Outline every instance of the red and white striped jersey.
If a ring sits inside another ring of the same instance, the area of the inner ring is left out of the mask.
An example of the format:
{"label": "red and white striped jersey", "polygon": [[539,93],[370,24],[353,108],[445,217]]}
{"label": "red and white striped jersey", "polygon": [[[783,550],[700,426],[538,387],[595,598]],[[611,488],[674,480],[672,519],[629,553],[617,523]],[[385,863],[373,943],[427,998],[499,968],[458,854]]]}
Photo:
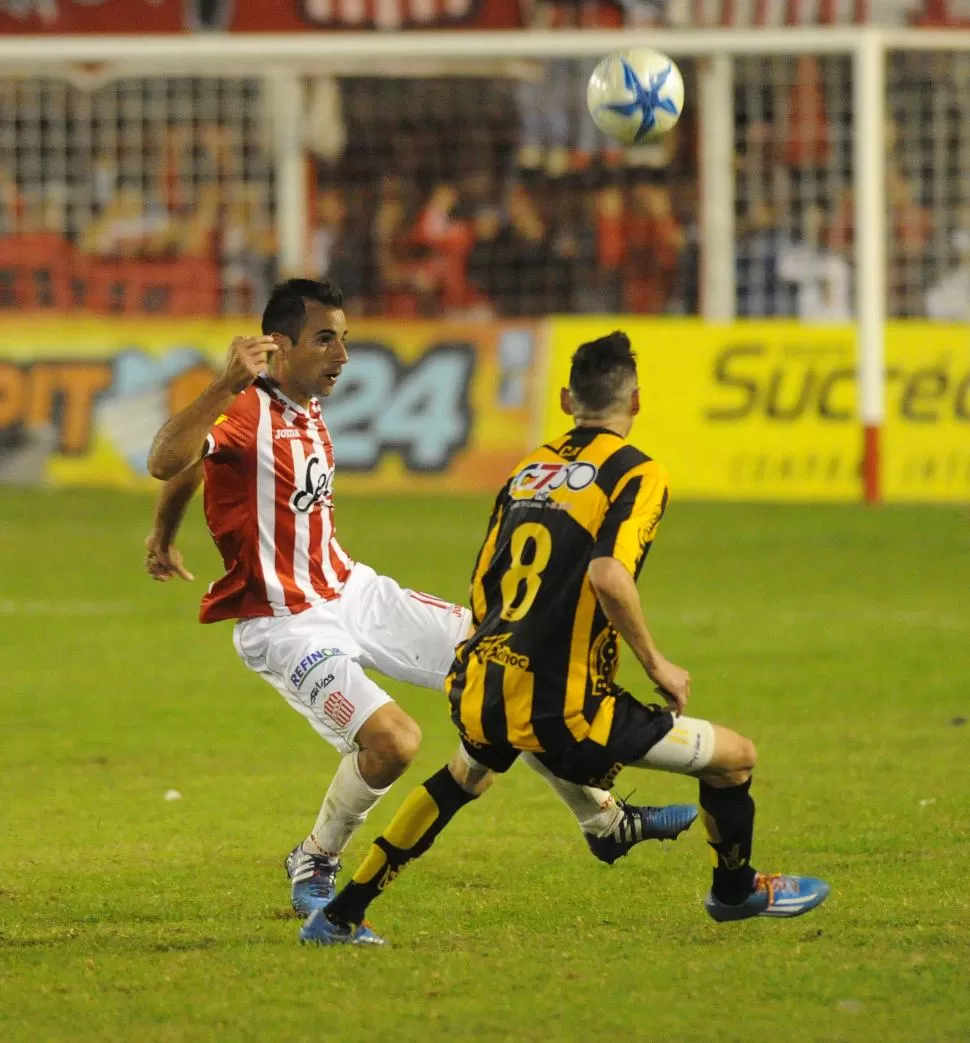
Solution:
{"label": "red and white striped jersey", "polygon": [[237,397],[226,414],[210,429],[204,449],[204,498],[206,521],[224,562],[226,574],[211,586],[202,601],[200,617],[203,623],[232,619],[296,614],[339,595],[354,564],[336,541],[333,517],[334,449],[316,399],[305,409],[289,400],[273,382],[263,377]]}

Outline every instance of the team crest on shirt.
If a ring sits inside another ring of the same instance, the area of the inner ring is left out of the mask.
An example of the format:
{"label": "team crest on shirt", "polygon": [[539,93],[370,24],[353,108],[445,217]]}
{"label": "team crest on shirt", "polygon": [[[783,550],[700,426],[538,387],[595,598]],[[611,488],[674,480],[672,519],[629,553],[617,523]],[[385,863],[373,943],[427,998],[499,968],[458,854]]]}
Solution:
{"label": "team crest on shirt", "polygon": [[646,547],[655,537],[662,515],[662,510],[658,506],[648,520],[647,524],[641,527],[638,534],[641,548]]}
{"label": "team crest on shirt", "polygon": [[619,661],[618,633],[608,625],[597,637],[590,648],[588,664],[594,695],[600,697],[608,695],[612,692]]}
{"label": "team crest on shirt", "polygon": [[668,500],[667,492],[665,492],[661,503],[656,506],[648,520],[646,525],[641,527],[639,531],[639,537],[642,549],[654,539],[660,522],[664,515]]}
{"label": "team crest on shirt", "polygon": [[332,491],[333,471],[328,468],[326,461],[315,455],[311,455],[304,461],[302,477],[295,466],[294,473],[295,490],[290,499],[290,506],[295,513],[308,513],[319,501],[328,506],[332,504]]}

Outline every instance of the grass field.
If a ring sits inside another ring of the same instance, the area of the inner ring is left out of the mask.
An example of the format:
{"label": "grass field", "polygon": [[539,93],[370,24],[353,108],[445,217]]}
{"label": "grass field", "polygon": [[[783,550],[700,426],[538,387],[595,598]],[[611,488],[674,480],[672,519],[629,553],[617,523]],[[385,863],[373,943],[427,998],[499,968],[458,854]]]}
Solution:
{"label": "grass field", "polygon": [[[710,867],[699,828],[664,849],[646,844],[610,869],[593,861],[570,817],[542,783],[521,766],[459,817],[431,854],[399,880],[372,912],[393,947],[379,952],[301,949],[280,861],[311,824],[337,758],[279,697],[235,660],[228,627],[196,624],[197,600],[217,566],[196,506],[181,545],[198,582],[155,586],[139,568],[151,503],[137,496],[2,491],[0,495],[0,781],[0,1041],[87,1040],[581,1041],[620,1040],[970,1040],[970,723],[970,533],[965,510],[673,505],[640,585],[660,645],[694,673],[693,711],[743,730],[758,742],[756,863],[763,869],[813,872],[831,880],[834,894],[820,912],[796,921],[714,925],[700,907]],[[342,500],[340,537],[353,554],[413,586],[460,599],[485,520],[486,501]],[[421,757],[368,822],[346,860],[352,864],[413,785],[442,764],[456,743],[440,694],[388,686],[425,729]],[[691,782],[627,771],[616,787],[643,802],[695,799]],[[640,695],[648,689],[627,669],[623,678]]]}

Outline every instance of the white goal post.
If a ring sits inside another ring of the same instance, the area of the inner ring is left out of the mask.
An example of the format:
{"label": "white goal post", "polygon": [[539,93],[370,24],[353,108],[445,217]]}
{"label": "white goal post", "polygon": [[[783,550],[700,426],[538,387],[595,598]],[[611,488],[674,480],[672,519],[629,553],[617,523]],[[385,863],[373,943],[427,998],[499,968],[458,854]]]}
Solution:
{"label": "white goal post", "polygon": [[473,31],[275,35],[250,35],[17,37],[0,40],[0,77],[59,77],[73,67],[101,77],[150,76],[242,76],[264,80],[270,110],[275,164],[275,219],[281,271],[296,271],[306,258],[307,212],[303,134],[303,76],[381,75],[405,62],[414,76],[423,63],[455,67],[457,75],[472,62],[597,57],[616,49],[644,45],[697,62],[697,96],[689,100],[699,115],[699,218],[702,274],[699,311],[708,322],[731,322],[736,314],[734,143],[736,59],[776,56],[840,56],[851,61],[851,176],[855,202],[854,271],[854,311],[858,340],[858,411],[865,433],[866,496],[877,499],[878,434],[885,412],[884,336],[889,288],[887,250],[889,204],[886,181],[887,63],[892,52],[970,52],[970,31],[828,27],[741,30]]}

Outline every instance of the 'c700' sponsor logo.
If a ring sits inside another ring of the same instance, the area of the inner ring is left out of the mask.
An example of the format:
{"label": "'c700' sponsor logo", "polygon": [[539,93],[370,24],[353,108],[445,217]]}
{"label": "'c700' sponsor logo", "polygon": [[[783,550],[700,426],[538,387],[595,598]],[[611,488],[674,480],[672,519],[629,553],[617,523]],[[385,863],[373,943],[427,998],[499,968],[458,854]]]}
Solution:
{"label": "'c700' sponsor logo", "polygon": [[[812,414],[825,422],[844,423],[854,420],[856,373],[854,344],[847,343],[786,343],[776,351],[763,344],[736,344],[723,348],[714,359],[712,378],[717,400],[704,411],[706,420],[718,422],[738,421],[756,415],[781,423],[792,423]],[[888,410],[909,423],[932,424],[950,419],[970,424],[970,369],[962,369],[956,360],[943,353],[936,364],[908,367],[889,365],[885,371]]]}
{"label": "'c700' sponsor logo", "polygon": [[577,492],[587,488],[595,481],[598,471],[595,465],[586,461],[576,461],[566,464],[559,462],[533,462],[524,467],[514,478],[510,487],[510,496],[523,499],[531,498],[542,499],[564,486],[570,491]]}

